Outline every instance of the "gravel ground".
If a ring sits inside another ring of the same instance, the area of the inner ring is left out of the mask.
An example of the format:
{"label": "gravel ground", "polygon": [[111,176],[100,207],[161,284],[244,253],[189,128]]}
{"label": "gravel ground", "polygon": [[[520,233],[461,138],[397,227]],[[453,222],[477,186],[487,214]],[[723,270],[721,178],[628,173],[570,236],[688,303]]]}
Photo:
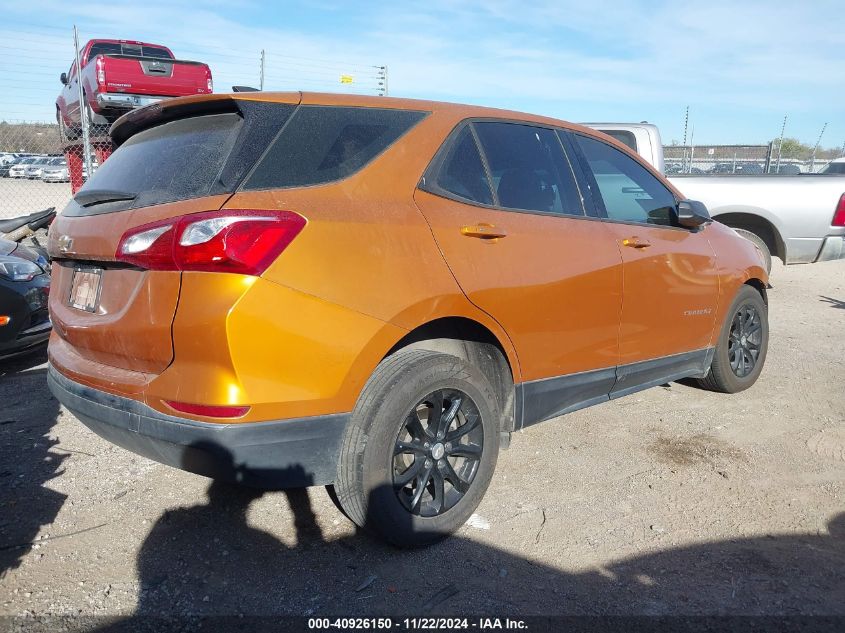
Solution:
{"label": "gravel ground", "polygon": [[845,401],[842,339],[845,332],[845,261],[775,269],[771,292],[771,345],[766,367],[756,387],[735,396],[718,395],[676,383],[565,416],[514,436],[511,449],[502,453],[494,480],[476,515],[457,535],[424,551],[397,551],[356,532],[321,488],[267,493],[221,485],[147,460],[113,446],[87,430],[53,400],[46,389],[44,355],[15,362],[0,379],[0,614],[112,615],[145,614],[506,614],[845,614]]}
{"label": "gravel ground", "polygon": [[57,211],[61,211],[71,199],[71,188],[70,183],[48,183],[37,180],[4,178],[0,178],[0,220],[32,213],[50,207],[55,207]]}

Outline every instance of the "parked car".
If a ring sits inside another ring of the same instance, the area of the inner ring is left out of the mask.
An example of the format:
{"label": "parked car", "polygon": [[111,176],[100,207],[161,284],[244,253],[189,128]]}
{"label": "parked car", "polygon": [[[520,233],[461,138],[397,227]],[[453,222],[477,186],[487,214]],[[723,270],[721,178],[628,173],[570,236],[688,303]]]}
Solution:
{"label": "parked car", "polygon": [[[735,229],[756,244],[769,263],[774,255],[786,264],[819,262],[845,258],[845,176],[820,177],[816,174],[789,175],[777,174],[762,174],[742,177],[671,175],[668,179],[688,196],[704,202],[715,219]],[[641,157],[659,169],[663,166],[662,145],[657,127],[649,124],[593,123],[587,125],[599,131],[616,134],[629,129],[636,132],[633,148]]]}
{"label": "parked car", "polygon": [[829,163],[822,169],[820,173],[825,174],[845,174],[845,157],[841,158],[835,159]]}
{"label": "parked car", "polygon": [[50,164],[54,157],[40,157],[25,167],[24,173],[24,177],[28,179],[40,179],[43,169]]}
{"label": "parked car", "polygon": [[737,165],[734,163],[718,163],[709,169],[709,173],[716,174],[730,174],[737,173]]}
{"label": "parked car", "polygon": [[[176,60],[171,50],[165,46],[136,41],[97,39],[87,42],[80,54],[81,73],[77,72],[75,60],[68,71],[59,76],[63,87],[56,101],[56,116],[64,137],[74,140],[80,134],[82,115],[86,116],[90,124],[103,127],[97,133],[107,135],[106,126],[127,111],[172,97],[211,93],[214,89],[210,67],[201,62]],[[83,100],[80,106],[78,81],[82,82]]]}
{"label": "parked car", "polygon": [[18,243],[0,239],[0,359],[31,351],[47,343],[51,329],[48,311],[48,303],[50,283],[49,266],[44,258],[30,249]]}
{"label": "parked car", "polygon": [[9,177],[9,173],[12,167],[19,163],[22,159],[13,156],[7,161],[0,165],[0,177]]}
{"label": "parked car", "polygon": [[28,157],[30,158],[25,158],[16,163],[9,168],[8,177],[13,178],[25,178],[26,169],[38,160],[40,160],[40,157]]}
{"label": "parked car", "polygon": [[55,285],[50,304],[55,330],[50,345],[49,383],[57,398],[86,425],[118,445],[192,472],[259,485],[334,485],[340,503],[351,520],[402,546],[427,543],[461,526],[475,510],[491,478],[500,446],[514,430],[675,379],[694,376],[707,388],[732,393],[752,386],[764,365],[768,338],[765,270],[759,250],[708,215],[624,146],[586,128],[544,117],[471,106],[361,96],[278,93],[256,101],[234,95],[175,100],[123,116],[111,130],[117,149],[57,217],[49,234]]}
{"label": "parked car", "polygon": [[772,169],[772,173],[782,174],[787,175],[798,175],[802,173],[799,165],[792,163],[787,163],[776,166]]}
{"label": "parked car", "polygon": [[65,158],[54,158],[48,165],[43,168],[41,175],[41,180],[45,182],[70,182],[70,176],[67,161]]}

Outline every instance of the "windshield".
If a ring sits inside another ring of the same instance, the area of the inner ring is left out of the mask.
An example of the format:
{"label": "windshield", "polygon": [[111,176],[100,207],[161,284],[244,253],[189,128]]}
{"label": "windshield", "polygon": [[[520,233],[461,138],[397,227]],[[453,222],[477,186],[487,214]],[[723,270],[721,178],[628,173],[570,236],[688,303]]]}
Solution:
{"label": "windshield", "polygon": [[828,174],[845,174],[845,162],[830,162],[824,169],[821,173]]}

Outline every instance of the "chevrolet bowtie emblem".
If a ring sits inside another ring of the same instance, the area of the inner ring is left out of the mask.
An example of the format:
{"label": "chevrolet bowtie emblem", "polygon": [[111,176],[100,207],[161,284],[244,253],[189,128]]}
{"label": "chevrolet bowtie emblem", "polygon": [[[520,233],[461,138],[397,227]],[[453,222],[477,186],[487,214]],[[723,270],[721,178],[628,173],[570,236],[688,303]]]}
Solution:
{"label": "chevrolet bowtie emblem", "polygon": [[73,239],[66,235],[62,235],[58,240],[59,249],[63,253],[70,251],[73,245]]}

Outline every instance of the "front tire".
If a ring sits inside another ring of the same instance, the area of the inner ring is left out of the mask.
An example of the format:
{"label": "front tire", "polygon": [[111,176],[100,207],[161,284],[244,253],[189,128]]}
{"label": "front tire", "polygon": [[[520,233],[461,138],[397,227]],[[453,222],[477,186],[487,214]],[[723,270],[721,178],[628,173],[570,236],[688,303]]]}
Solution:
{"label": "front tire", "polygon": [[461,527],[479,504],[491,480],[498,454],[502,415],[494,389],[480,370],[455,356],[426,350],[412,349],[397,352],[380,363],[364,387],[352,415],[341,450],[335,492],[345,514],[357,525],[400,547],[422,546],[437,541]]}
{"label": "front tire", "polygon": [[742,286],[727,313],[726,320],[721,330],[709,373],[705,378],[699,380],[699,384],[705,389],[725,393],[736,393],[749,388],[755,383],[761,372],[766,358],[769,335],[768,314],[767,307],[759,291],[748,285]]}

